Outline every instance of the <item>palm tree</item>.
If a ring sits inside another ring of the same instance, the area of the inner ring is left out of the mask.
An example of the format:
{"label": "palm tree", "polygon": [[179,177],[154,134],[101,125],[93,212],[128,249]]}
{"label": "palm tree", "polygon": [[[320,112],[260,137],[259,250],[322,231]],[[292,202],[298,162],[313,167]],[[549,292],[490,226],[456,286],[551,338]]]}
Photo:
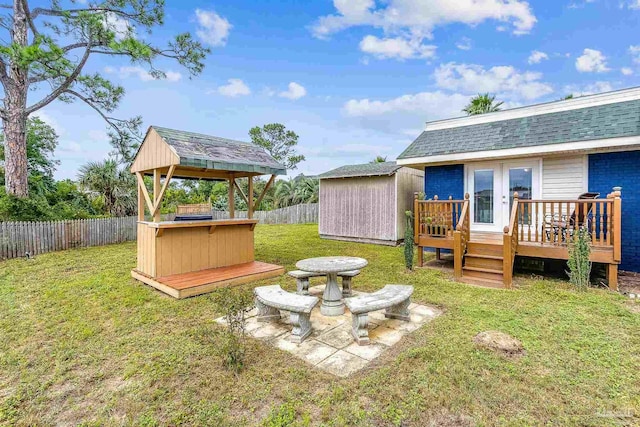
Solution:
{"label": "palm tree", "polygon": [[369,163],[383,163],[387,161],[387,158],[382,156],[378,155]]}
{"label": "palm tree", "polygon": [[462,111],[470,115],[474,115],[487,113],[499,111],[501,110],[502,101],[498,102],[495,102],[495,95],[491,96],[487,93],[483,94],[479,94],[471,98],[469,103]]}
{"label": "palm tree", "polygon": [[110,159],[99,162],[90,162],[82,166],[79,171],[78,176],[81,187],[104,201],[105,210],[107,214],[115,216],[123,216],[135,214],[136,208],[135,182],[132,175],[125,169],[119,167],[117,161]]}

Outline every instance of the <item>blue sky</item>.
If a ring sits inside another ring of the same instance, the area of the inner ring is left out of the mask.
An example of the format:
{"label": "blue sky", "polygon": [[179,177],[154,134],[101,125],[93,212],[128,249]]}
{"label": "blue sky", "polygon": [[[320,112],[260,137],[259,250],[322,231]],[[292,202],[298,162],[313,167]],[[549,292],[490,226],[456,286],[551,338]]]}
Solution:
{"label": "blue sky", "polygon": [[[167,80],[152,80],[144,70],[117,59],[94,57],[89,68],[101,72],[128,90],[117,114],[122,117],[143,115],[145,126],[154,124],[247,141],[250,127],[279,121],[300,135],[299,151],[308,159],[289,175],[320,173],[344,164],[366,162],[379,154],[393,160],[420,132],[426,121],[458,116],[469,97],[479,92],[493,92],[510,107],[558,99],[569,93],[586,94],[640,85],[640,40],[639,36],[640,0],[561,0],[528,2],[517,0],[431,0],[239,1],[166,1],[166,24],[151,35],[137,34],[160,44],[170,35],[189,30],[212,49],[203,74],[193,79],[175,63],[161,62],[159,67],[169,72]],[[56,178],[75,178],[79,166],[89,160],[101,160],[110,150],[103,121],[86,106],[54,102],[37,113],[59,131],[61,143],[55,155],[61,162]],[[40,93],[34,91],[31,98],[36,101]]]}

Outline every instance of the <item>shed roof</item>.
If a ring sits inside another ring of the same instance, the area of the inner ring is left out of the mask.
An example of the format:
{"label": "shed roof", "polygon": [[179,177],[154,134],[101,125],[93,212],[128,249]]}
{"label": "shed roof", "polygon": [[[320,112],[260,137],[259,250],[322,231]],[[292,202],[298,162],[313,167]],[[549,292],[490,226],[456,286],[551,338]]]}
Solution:
{"label": "shed roof", "polygon": [[178,166],[182,167],[204,169],[221,171],[279,175],[286,174],[286,168],[276,160],[262,148],[252,143],[223,138],[191,132],[172,129],[152,125],[149,130],[153,129],[179,158]]}
{"label": "shed roof", "polygon": [[530,147],[553,144],[640,135],[640,100],[625,101],[569,110],[477,124],[465,125],[461,122],[460,126],[424,131],[397,159],[404,159],[492,150]]}
{"label": "shed roof", "polygon": [[403,166],[397,165],[395,161],[388,161],[390,162],[360,164],[354,165],[346,165],[329,171],[322,174],[318,175],[318,179],[343,178],[377,176],[387,175],[388,176],[395,174]]}

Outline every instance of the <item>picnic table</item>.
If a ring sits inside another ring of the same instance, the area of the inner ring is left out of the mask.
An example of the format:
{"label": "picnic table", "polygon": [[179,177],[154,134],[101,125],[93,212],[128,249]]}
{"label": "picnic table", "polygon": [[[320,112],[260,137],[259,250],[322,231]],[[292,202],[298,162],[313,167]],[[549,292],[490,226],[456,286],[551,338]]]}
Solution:
{"label": "picnic table", "polygon": [[323,295],[321,307],[321,314],[328,316],[338,316],[344,314],[345,310],[345,305],[342,298],[342,292],[338,285],[337,279],[338,273],[351,270],[358,270],[368,265],[367,260],[357,257],[335,256],[304,259],[296,263],[296,267],[301,270],[311,272],[327,274],[327,283]]}

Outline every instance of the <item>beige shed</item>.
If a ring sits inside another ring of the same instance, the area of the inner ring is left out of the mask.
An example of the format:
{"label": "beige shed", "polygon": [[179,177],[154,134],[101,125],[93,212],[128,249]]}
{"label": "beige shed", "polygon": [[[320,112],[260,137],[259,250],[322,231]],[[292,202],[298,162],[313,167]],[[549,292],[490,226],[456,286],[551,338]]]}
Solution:
{"label": "beige shed", "polygon": [[343,166],[319,175],[320,187],[319,233],[321,238],[391,245],[396,245],[404,239],[406,219],[405,212],[413,209],[414,193],[423,191],[424,175],[423,171],[397,165],[396,162],[382,162]]}

